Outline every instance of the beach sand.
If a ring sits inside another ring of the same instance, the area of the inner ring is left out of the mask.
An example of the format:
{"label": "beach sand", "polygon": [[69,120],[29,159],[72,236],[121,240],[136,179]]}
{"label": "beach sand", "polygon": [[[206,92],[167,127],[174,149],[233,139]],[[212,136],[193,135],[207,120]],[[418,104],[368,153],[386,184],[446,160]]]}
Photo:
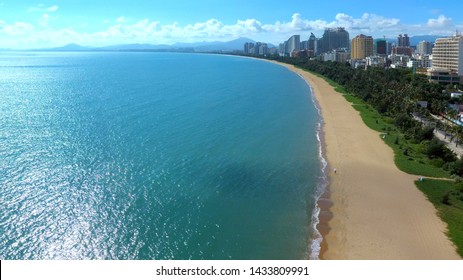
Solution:
{"label": "beach sand", "polygon": [[322,207],[320,230],[324,236],[321,259],[388,259],[410,260],[460,259],[454,246],[445,235],[446,225],[437,215],[435,208],[417,188],[414,183],[419,177],[404,173],[397,168],[393,159],[393,151],[380,138],[380,134],[370,129],[365,125],[360,116],[341,94],[335,91],[325,80],[307,72],[286,64],[280,64],[300,75],[310,84],[321,111],[324,122],[323,127],[326,156],[330,170],[329,200],[321,199]]}

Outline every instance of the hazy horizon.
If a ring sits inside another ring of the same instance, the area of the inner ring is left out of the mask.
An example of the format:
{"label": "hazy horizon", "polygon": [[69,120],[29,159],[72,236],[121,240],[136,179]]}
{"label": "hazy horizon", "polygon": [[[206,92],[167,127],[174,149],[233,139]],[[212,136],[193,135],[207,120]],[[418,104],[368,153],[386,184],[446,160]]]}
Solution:
{"label": "hazy horizon", "polygon": [[294,34],[300,34],[303,39],[313,33],[320,38],[324,29],[330,27],[345,27],[352,37],[362,33],[377,38],[383,37],[394,38],[399,34],[422,35],[453,35],[457,29],[463,30],[463,20],[458,14],[463,5],[459,3],[446,4],[442,2],[412,0],[405,5],[401,1],[391,0],[387,4],[361,0],[355,2],[338,0],[331,1],[329,7],[296,1],[287,1],[283,6],[279,1],[268,0],[221,2],[206,0],[186,2],[133,0],[129,3],[121,0],[112,1],[110,7],[105,1],[39,1],[29,0],[6,2],[0,0],[0,39],[2,43],[0,48],[25,49],[58,47],[73,43],[85,46],[99,47],[112,45],[135,44],[167,44],[218,41],[224,42],[243,37],[276,45]]}

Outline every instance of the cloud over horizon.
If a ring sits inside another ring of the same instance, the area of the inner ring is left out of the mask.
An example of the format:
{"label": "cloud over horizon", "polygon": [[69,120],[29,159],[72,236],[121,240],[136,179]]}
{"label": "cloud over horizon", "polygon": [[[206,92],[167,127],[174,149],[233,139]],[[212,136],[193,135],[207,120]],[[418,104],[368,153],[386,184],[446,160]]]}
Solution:
{"label": "cloud over horizon", "polygon": [[60,6],[54,5],[48,7],[43,4],[39,4],[39,5],[31,7],[29,7],[27,11],[30,12],[42,12],[47,13],[54,12],[58,11],[59,7]]}
{"label": "cloud over horizon", "polygon": [[[39,12],[43,14],[37,19],[37,23],[17,21],[8,23],[0,18],[0,39],[4,43],[2,47],[19,48],[51,47],[74,43],[95,47],[116,44],[134,43],[173,44],[179,42],[188,42],[222,40],[229,40],[241,37],[249,37],[256,40],[274,43],[279,43],[295,34],[299,34],[303,37],[308,37],[311,31],[320,37],[325,28],[343,26],[350,32],[351,37],[361,33],[375,37],[390,36],[396,37],[399,33],[407,33],[411,35],[451,35],[458,26],[451,19],[442,14],[435,18],[430,18],[427,22],[412,24],[405,24],[396,18],[390,18],[366,12],[357,18],[344,13],[337,13],[332,21],[305,18],[299,13],[294,13],[289,21],[276,21],[272,23],[263,23],[257,19],[238,19],[235,23],[226,24],[217,19],[212,18],[205,21],[182,25],[175,22],[164,24],[158,21],[145,18],[136,20],[125,16],[121,16],[112,20],[105,20],[100,30],[92,31],[79,31],[74,27],[59,28],[53,25],[55,21],[59,20],[59,7],[55,5],[51,6],[38,5],[28,9],[29,12]],[[50,16],[50,12],[57,16]]]}

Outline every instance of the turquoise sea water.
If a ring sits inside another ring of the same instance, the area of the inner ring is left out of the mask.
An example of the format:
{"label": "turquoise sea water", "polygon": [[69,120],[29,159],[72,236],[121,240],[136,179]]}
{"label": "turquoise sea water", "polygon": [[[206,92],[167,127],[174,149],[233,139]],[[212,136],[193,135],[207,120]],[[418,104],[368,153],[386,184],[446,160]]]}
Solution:
{"label": "turquoise sea water", "polygon": [[214,55],[156,53],[2,53],[0,60],[0,259],[305,259],[316,253],[311,249],[316,233],[312,230],[316,197],[323,178],[317,136],[319,117],[307,85],[299,76],[278,65],[252,59]]}

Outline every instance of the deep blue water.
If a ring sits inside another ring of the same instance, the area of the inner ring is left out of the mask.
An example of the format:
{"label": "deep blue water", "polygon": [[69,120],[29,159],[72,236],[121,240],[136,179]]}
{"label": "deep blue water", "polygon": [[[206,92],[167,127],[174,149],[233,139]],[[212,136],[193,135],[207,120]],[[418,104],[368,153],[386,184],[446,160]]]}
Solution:
{"label": "deep blue water", "polygon": [[0,259],[308,259],[313,233],[311,225],[315,202],[315,192],[322,176],[317,133],[319,117],[307,85],[299,76],[278,65],[252,59],[214,55],[154,53],[2,53],[0,61]]}

